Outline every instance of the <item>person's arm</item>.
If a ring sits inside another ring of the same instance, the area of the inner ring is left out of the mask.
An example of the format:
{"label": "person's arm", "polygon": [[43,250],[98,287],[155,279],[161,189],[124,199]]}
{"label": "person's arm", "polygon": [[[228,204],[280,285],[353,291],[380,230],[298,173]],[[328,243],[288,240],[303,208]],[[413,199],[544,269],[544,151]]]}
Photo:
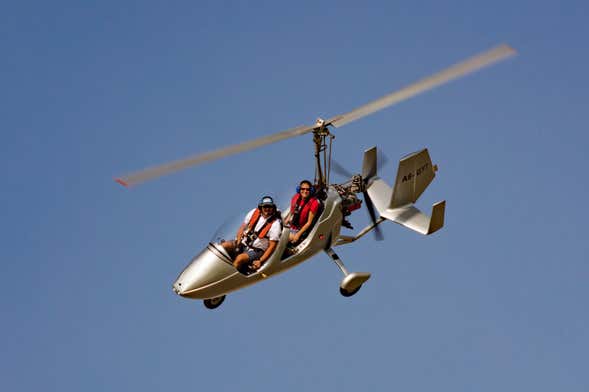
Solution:
{"label": "person's arm", "polygon": [[248,214],[246,214],[245,218],[238,230],[237,233],[236,240],[238,244],[241,241],[243,234],[251,219],[256,209],[252,209]]}
{"label": "person's arm", "polygon": [[275,249],[277,245],[278,241],[274,241],[270,240],[268,248],[266,250],[259,260],[255,260],[253,263],[253,266],[256,270],[260,268],[271,256]]}
{"label": "person's arm", "polygon": [[294,242],[297,242],[300,238],[303,233],[312,225],[315,214],[313,211],[309,211],[307,221],[295,235],[294,238]]}

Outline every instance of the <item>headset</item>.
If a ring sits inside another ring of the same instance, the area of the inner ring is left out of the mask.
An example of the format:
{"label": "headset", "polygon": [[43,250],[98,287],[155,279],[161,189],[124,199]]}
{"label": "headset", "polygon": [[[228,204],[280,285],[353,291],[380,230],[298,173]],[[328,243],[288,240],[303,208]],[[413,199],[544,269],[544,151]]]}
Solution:
{"label": "headset", "polygon": [[[304,180],[300,183],[309,184],[310,188],[310,195],[314,195],[315,191],[315,188],[310,181]],[[296,188],[296,192],[299,193],[300,193],[300,186],[299,184]]]}

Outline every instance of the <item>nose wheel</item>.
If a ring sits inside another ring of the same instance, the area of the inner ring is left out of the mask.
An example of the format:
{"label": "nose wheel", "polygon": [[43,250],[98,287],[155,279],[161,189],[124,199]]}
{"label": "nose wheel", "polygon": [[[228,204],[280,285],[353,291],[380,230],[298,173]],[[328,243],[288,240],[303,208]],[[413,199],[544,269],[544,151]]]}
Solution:
{"label": "nose wheel", "polygon": [[226,296],[224,295],[222,296],[203,300],[203,303],[206,308],[210,309],[214,309],[220,306],[224,301]]}

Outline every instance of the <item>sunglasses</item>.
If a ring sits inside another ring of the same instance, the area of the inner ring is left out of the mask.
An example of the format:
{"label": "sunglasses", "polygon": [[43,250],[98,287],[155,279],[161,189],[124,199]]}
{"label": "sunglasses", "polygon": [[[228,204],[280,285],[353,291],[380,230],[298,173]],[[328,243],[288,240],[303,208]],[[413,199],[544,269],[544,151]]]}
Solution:
{"label": "sunglasses", "polygon": [[273,209],[274,207],[275,206],[267,205],[263,205],[262,208]]}
{"label": "sunglasses", "polygon": [[300,188],[300,191],[310,191],[310,188]]}

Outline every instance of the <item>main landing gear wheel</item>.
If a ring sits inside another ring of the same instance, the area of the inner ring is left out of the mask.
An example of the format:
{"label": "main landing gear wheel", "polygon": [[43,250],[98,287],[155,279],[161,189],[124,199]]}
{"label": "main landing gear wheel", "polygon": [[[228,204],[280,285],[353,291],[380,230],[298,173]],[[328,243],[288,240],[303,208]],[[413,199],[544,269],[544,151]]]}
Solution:
{"label": "main landing gear wheel", "polygon": [[359,286],[353,290],[348,290],[341,287],[340,288],[340,294],[345,297],[350,297],[357,293],[360,289],[363,286]]}
{"label": "main landing gear wheel", "polygon": [[350,273],[345,276],[340,285],[340,291],[341,295],[345,297],[349,297],[357,293],[365,282],[370,278],[370,273],[364,272],[353,272],[355,273]]}
{"label": "main landing gear wheel", "polygon": [[220,306],[224,301],[226,296],[224,295],[222,296],[203,300],[204,306],[209,309],[214,309]]}

